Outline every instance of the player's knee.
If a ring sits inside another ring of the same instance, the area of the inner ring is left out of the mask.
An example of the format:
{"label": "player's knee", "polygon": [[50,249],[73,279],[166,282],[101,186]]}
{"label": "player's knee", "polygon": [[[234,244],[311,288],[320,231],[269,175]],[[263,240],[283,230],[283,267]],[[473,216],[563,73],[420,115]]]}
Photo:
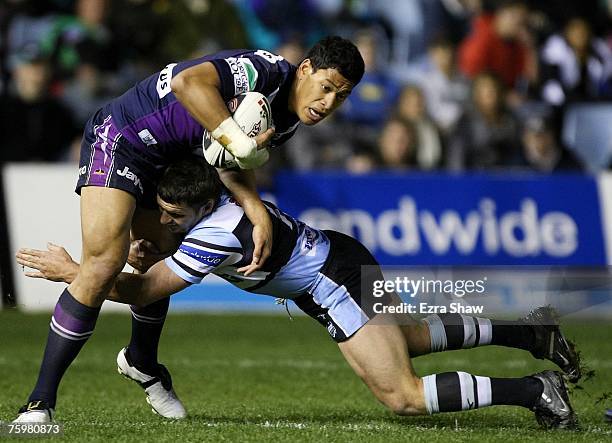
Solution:
{"label": "player's knee", "polygon": [[104,286],[108,283],[113,281],[123,268],[127,258],[122,254],[115,254],[103,253],[101,254],[90,254],[84,255],[79,272],[81,277],[99,285]]}
{"label": "player's knee", "polygon": [[419,415],[421,413],[416,404],[410,397],[403,394],[389,396],[383,399],[383,404],[388,408],[395,414],[401,416]]}
{"label": "player's knee", "polygon": [[91,273],[96,274],[98,278],[105,279],[113,279],[124,267],[126,260],[122,257],[95,256],[93,257],[89,257],[87,267]]}
{"label": "player's knee", "polygon": [[417,388],[410,383],[402,387],[398,387],[387,392],[381,396],[381,400],[384,405],[394,413],[401,416],[420,415],[423,413],[422,399],[419,398],[419,392]]}

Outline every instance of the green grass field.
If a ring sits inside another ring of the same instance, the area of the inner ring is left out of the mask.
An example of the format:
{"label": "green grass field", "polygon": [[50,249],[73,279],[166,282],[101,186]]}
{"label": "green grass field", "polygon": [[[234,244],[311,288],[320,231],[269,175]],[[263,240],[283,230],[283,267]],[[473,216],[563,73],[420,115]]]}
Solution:
{"label": "green grass field", "polygon": [[[344,361],[336,346],[328,337],[325,330],[309,318],[298,317],[293,321],[281,316],[234,315],[176,315],[169,316],[161,345],[160,358],[171,370],[175,386],[191,416],[180,422],[167,421],[151,413],[141,389],[117,374],[114,360],[118,351],[129,340],[130,320],[126,315],[104,315],[100,318],[94,335],[66,375],[60,388],[56,420],[64,424],[65,434],[61,441],[172,441],[176,442],[195,441],[422,441],[428,443],[442,441],[568,441],[579,442],[612,441],[612,425],[603,421],[604,408],[612,406],[612,398],[597,403],[598,398],[612,390],[612,328],[609,323],[570,324],[565,327],[568,335],[576,340],[588,365],[597,375],[572,394],[572,401],[581,421],[582,431],[540,431],[531,412],[515,407],[493,407],[475,411],[416,418],[396,417],[377,402]],[[0,313],[0,419],[6,422],[15,416],[16,409],[24,403],[35,381],[47,331],[49,315],[28,315],[5,311]],[[457,369],[489,376],[519,376],[552,367],[549,363],[533,359],[525,352],[495,347],[443,353],[415,359],[415,367],[420,375]]]}

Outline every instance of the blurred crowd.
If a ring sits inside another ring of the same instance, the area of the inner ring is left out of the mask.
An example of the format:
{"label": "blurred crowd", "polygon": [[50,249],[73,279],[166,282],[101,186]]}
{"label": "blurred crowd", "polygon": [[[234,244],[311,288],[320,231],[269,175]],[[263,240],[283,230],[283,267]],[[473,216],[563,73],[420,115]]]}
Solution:
{"label": "blurred crowd", "polygon": [[297,170],[343,169],[357,174],[382,169],[423,171],[520,170],[543,172],[566,171],[597,171],[611,167],[612,147],[612,0],[565,1],[561,0],[81,0],[5,0],[0,6],[0,163],[16,161],[77,161],[82,126],[95,109],[170,62],[195,57],[222,49],[250,47],[271,50],[297,65],[310,45],[326,34],[338,34],[355,41],[367,65],[364,78],[338,112],[313,128],[303,128],[270,160],[262,177],[279,168]]}

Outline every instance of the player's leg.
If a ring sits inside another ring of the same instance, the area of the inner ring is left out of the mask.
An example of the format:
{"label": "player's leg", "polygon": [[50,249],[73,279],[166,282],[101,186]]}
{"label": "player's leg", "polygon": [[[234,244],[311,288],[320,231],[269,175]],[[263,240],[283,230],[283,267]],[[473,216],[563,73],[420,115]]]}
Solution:
{"label": "player's leg", "polygon": [[401,327],[413,357],[430,353],[449,350],[464,349],[488,345],[498,345],[529,350],[533,348],[535,341],[535,334],[532,326],[515,321],[504,321],[473,317],[460,314],[435,314],[427,317],[418,324],[405,325]]}
{"label": "player's leg", "polygon": [[[170,298],[166,298],[146,306],[130,306],[132,317],[132,334],[127,351],[132,362],[146,372],[153,372],[157,369],[158,361],[157,357],[159,341],[168,310]],[[160,253],[165,253],[169,255],[179,246],[180,238],[173,234],[159,222],[159,211],[155,209],[148,209],[138,207],[134,216],[131,233],[132,239],[145,239],[152,243]]]}
{"label": "player's leg", "polygon": [[566,388],[560,375],[551,371],[521,378],[493,378],[473,375],[465,372],[449,372],[431,375],[421,378],[417,377],[412,367],[407,350],[407,344],[399,326],[393,325],[391,320],[379,320],[371,324],[367,324],[345,341],[339,342],[339,348],[354,371],[362,379],[379,401],[398,415],[418,415],[469,410],[495,405],[509,405],[520,406],[536,411],[536,416],[539,422],[548,427],[574,427],[576,420],[567,396]]}
{"label": "player's leg", "polygon": [[503,320],[495,320],[458,314],[436,314],[426,317],[421,324],[403,326],[402,330],[409,345],[413,357],[431,352],[439,352],[447,350],[465,349],[489,345],[496,345],[526,350],[537,358],[545,358],[555,363],[575,382],[580,378],[580,366],[579,357],[572,345],[562,334],[552,308],[542,307],[536,309],[526,316],[515,321]]}
{"label": "player's leg", "polygon": [[[535,409],[546,422],[557,427],[571,425],[575,420],[562,379],[555,373],[537,374],[530,377],[503,379],[475,376],[461,372],[454,372],[432,375],[422,378],[417,377],[410,362],[411,347],[398,323],[407,323],[397,316],[383,314],[373,315],[375,305],[362,294],[363,288],[372,288],[372,280],[380,280],[381,274],[373,257],[362,245],[347,236],[330,231],[324,231],[330,241],[330,249],[328,257],[309,293],[294,299],[295,303],[309,315],[325,326],[350,365],[380,401],[399,415],[410,415],[467,410],[492,405],[515,405]],[[412,329],[420,334],[417,345],[425,349],[428,329],[419,324]]]}
{"label": "player's leg", "polygon": [[[129,245],[129,230],[135,206],[135,198],[122,190],[97,187],[87,187],[82,190],[81,203],[82,255],[79,273],[71,285],[63,291],[57,303],[52,317],[46,346],[36,386],[29,397],[28,404],[22,412],[40,410],[43,415],[55,407],[58,386],[64,373],[93,332],[101,305],[113,284],[116,275],[122,270],[127,257]],[[25,419],[46,419],[38,414],[32,413],[19,418]]]}
{"label": "player's leg", "polygon": [[416,376],[406,349],[406,344],[401,329],[394,325],[387,324],[368,325],[366,324],[347,340],[337,344],[345,358],[354,371],[364,382],[380,402],[397,414],[402,415],[420,415],[427,413],[422,381]]}
{"label": "player's leg", "polygon": [[[184,418],[187,414],[186,410],[174,391],[170,374],[164,366],[158,363],[158,347],[169,305],[169,297],[146,306],[130,306],[132,317],[132,331],[129,345],[121,350],[117,356],[117,366],[120,373],[128,378],[137,382],[145,391],[147,395],[147,401],[156,413],[164,417],[176,419]],[[180,239],[159,223],[159,210],[137,208],[133,219],[131,235],[133,239],[145,239],[155,245],[157,251],[170,254],[178,247]]]}

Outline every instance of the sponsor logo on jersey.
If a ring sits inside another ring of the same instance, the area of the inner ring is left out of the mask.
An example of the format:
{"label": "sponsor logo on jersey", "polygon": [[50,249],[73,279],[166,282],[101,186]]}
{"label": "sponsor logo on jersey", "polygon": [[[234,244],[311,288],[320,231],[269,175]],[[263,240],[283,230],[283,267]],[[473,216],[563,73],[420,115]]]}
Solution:
{"label": "sponsor logo on jersey", "polygon": [[189,246],[185,244],[180,244],[179,251],[203,264],[210,266],[216,266],[223,262],[230,255],[217,253],[209,251],[199,249]]}
{"label": "sponsor logo on jersey", "polygon": [[156,88],[159,98],[162,99],[171,92],[171,82],[173,74],[173,68],[178,64],[176,63],[169,64],[163,69],[160,72],[156,86]]}
{"label": "sponsor logo on jersey", "polygon": [[158,143],[149,130],[145,128],[145,129],[142,130],[138,132],[138,136],[139,136],[142,142],[148,146],[157,144]]}
{"label": "sponsor logo on jersey", "polygon": [[245,58],[240,59],[244,65],[247,75],[248,82],[249,86],[249,90],[254,90],[255,88],[258,76],[258,72],[250,60]]}
{"label": "sponsor logo on jersey", "polygon": [[86,174],[87,170],[87,166],[86,165],[79,168],[79,176]]}
{"label": "sponsor logo on jersey", "polygon": [[130,172],[129,167],[125,166],[123,170],[117,170],[117,174],[126,178],[134,183],[134,185],[140,189],[141,194],[144,194],[144,191],[142,183],[138,176],[131,171]]}
{"label": "sponsor logo on jersey", "polygon": [[229,67],[234,82],[235,94],[245,93],[254,89],[257,81],[258,73],[251,61],[245,58],[240,58],[230,57],[225,60]]}

